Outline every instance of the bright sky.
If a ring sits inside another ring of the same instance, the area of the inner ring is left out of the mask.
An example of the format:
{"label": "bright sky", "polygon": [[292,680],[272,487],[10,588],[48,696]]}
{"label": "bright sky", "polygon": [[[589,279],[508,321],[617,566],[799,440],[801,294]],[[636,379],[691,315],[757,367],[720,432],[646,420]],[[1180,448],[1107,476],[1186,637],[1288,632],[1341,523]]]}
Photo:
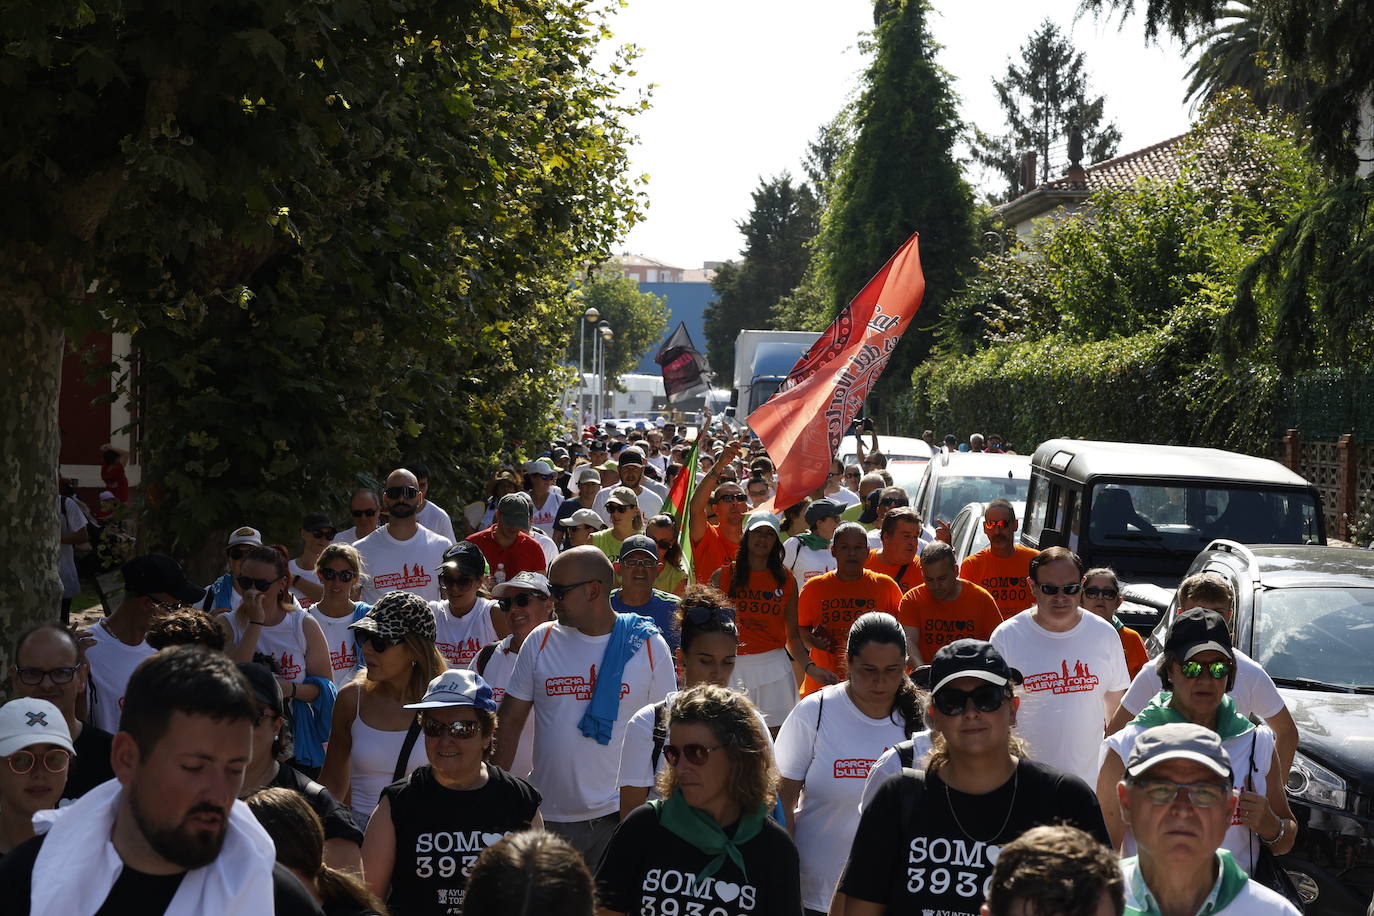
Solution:
{"label": "bright sky", "polygon": [[[628,90],[654,83],[653,107],[632,122],[640,139],[632,154],[634,172],[649,174],[647,219],[634,228],[620,248],[686,268],[700,267],[703,261],[735,259],[743,242],[735,224],[746,216],[760,178],[787,170],[799,178],[806,144],[856,90],[865,61],[857,46],[860,33],[872,28],[872,0],[630,0],[611,22],[619,42],[637,44],[643,52]],[[1051,17],[1085,54],[1093,92],[1107,95],[1107,117],[1116,122],[1123,135],[1120,152],[1132,151],[1182,133],[1188,128],[1189,112],[1182,100],[1187,64],[1177,43],[1146,47],[1138,17],[1119,29],[1116,21],[1073,20],[1079,0],[935,0],[929,28],[943,49],[937,59],[953,76],[964,119],[994,134],[1006,130],[991,81],[1005,73],[1007,63],[1043,19]]]}

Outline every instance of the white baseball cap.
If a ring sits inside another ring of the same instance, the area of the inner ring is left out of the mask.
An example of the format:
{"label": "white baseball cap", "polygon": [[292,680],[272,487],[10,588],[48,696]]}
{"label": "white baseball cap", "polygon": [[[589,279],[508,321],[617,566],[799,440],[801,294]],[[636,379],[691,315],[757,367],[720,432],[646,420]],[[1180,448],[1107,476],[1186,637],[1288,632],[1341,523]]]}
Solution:
{"label": "white baseball cap", "polygon": [[0,706],[0,757],[6,757],[35,744],[49,743],[75,753],[67,722],[61,711],[49,701],[32,698],[19,698]]}

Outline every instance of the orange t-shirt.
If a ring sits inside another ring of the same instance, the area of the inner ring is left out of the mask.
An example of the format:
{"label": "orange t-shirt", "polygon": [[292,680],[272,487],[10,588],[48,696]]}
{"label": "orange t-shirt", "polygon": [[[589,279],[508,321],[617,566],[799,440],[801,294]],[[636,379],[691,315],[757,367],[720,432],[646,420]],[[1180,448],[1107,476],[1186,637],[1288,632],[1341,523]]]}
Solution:
{"label": "orange t-shirt", "polygon": [[[887,563],[880,559],[881,550],[873,550],[865,564],[865,568],[888,576],[896,581],[900,589],[904,593],[924,583],[924,576],[919,562],[916,558],[903,569],[901,564],[896,565]],[[901,571],[901,578],[897,576]]]}
{"label": "orange t-shirt", "polygon": [[719,526],[708,524],[701,540],[692,542],[692,558],[696,581],[701,584],[708,584],[715,571],[733,563],[739,545],[721,532]]}
{"label": "orange t-shirt", "polygon": [[971,638],[986,641],[1003,618],[992,595],[976,584],[961,579],[960,594],[953,601],[939,601],[931,595],[927,586],[922,585],[907,592],[902,599],[897,616],[901,623],[916,630],[917,644],[923,663],[930,664],[935,653],[943,646],[960,639]]}
{"label": "orange t-shirt", "polygon": [[1039,553],[1028,547],[1017,545],[1011,557],[1003,558],[993,555],[990,547],[968,557],[961,564],[959,577],[980,586],[992,595],[1004,619],[1012,616],[1034,605],[1034,597],[1027,581],[1030,561]]}
{"label": "orange t-shirt", "polygon": [[[896,614],[902,598],[900,587],[888,576],[866,569],[859,580],[841,581],[833,570],[806,581],[798,597],[798,626],[822,629],[836,651],[810,650],[810,659],[817,665],[845,678],[846,649],[850,626],[863,614],[875,611]],[[805,696],[822,686],[808,675],[800,692]]]}
{"label": "orange t-shirt", "polygon": [[726,568],[721,571],[720,589],[732,602],[735,608],[739,637],[738,656],[758,654],[787,646],[787,630],[784,611],[795,595],[796,587],[795,578],[786,574],[784,583],[781,587],[768,569],[751,572],[748,580],[734,597],[730,595],[733,569]]}
{"label": "orange t-shirt", "polygon": [[1147,651],[1142,638],[1139,633],[1128,627],[1122,626],[1118,631],[1125,654],[1129,675],[1133,679],[1149,659]]}

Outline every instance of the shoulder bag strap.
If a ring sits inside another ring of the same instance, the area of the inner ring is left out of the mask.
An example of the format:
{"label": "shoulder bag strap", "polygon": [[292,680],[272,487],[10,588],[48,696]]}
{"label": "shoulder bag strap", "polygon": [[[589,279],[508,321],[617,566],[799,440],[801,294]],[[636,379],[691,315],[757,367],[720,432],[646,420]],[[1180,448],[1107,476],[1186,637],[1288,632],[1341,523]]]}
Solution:
{"label": "shoulder bag strap", "polygon": [[395,765],[392,782],[398,782],[406,776],[408,761],[422,729],[418,714],[407,732]]}
{"label": "shoulder bag strap", "polygon": [[906,572],[909,568],[911,564],[907,563],[901,566],[897,572],[895,580],[901,588],[902,586],[902,580]]}
{"label": "shoulder bag strap", "polygon": [[484,677],[485,671],[497,647],[498,642],[491,642],[481,649],[476,658],[475,667],[477,674]]}
{"label": "shoulder bag strap", "polygon": [[914,742],[910,740],[906,740],[898,743],[895,747],[900,762],[904,770],[912,769],[914,766]]}
{"label": "shoulder bag strap", "polygon": [[653,745],[651,753],[651,770],[656,773],[661,755],[667,739],[667,704],[667,700],[656,703],[654,708]]}

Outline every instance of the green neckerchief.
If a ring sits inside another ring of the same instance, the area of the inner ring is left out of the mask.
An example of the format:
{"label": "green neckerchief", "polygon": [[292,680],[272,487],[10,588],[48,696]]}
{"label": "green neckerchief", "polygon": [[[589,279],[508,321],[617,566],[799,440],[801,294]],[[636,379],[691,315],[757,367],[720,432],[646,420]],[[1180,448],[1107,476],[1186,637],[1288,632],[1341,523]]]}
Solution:
{"label": "green neckerchief", "polygon": [[829,540],[813,533],[807,532],[795,536],[803,546],[813,550],[825,550],[831,545]]}
{"label": "green neckerchief", "polygon": [[688,804],[679,789],[675,789],[667,800],[657,800],[651,803],[656,808],[660,824],[672,833],[704,853],[716,856],[699,872],[698,879],[703,880],[712,876],[720,869],[727,855],[748,881],[744,858],[738,847],[756,837],[760,832],[767,815],[766,808],[762,804],[753,810],[742,813],[733,837],[727,835],[721,826],[709,814]]}
{"label": "green neckerchief", "polygon": [[1113,614],[1110,620],[1110,622],[1117,631],[1124,629],[1124,624],[1119,617]]}
{"label": "green neckerchief", "polygon": [[[1148,728],[1158,725],[1188,721],[1178,712],[1169,706],[1172,696],[1171,691],[1160,691],[1132,722],[1144,728]],[[1237,712],[1233,698],[1228,693],[1223,699],[1217,711],[1216,732],[1223,741],[1242,735],[1255,728],[1255,724]]]}
{"label": "green neckerchief", "polygon": [[[1219,863],[1219,876],[1211,892],[1199,910],[1198,916],[1205,916],[1225,910],[1242,892],[1249,877],[1228,851],[1219,849],[1216,853]],[[1137,857],[1131,857],[1122,861],[1122,869],[1126,876],[1130,901],[1125,910],[1125,916],[1160,916],[1160,909],[1153,895],[1145,884]]]}

